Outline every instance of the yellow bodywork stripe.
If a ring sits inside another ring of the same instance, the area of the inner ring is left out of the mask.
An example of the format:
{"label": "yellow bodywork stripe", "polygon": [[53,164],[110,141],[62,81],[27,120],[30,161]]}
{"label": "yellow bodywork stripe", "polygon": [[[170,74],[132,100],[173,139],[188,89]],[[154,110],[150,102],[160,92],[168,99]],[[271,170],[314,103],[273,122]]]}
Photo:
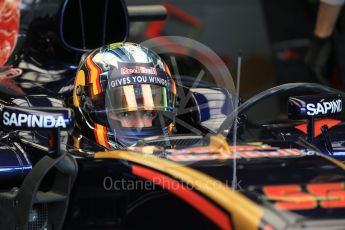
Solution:
{"label": "yellow bodywork stripe", "polygon": [[342,162],[336,159],[322,153],[316,152],[316,156],[317,155],[325,159],[326,159],[339,167],[344,170],[345,170],[345,164]]}
{"label": "yellow bodywork stripe", "polygon": [[246,229],[244,230],[258,229],[263,215],[263,209],[252,201],[239,192],[233,190],[220,181],[213,178],[201,172],[177,163],[150,155],[146,155],[138,153],[118,150],[119,151],[97,152],[94,157],[98,159],[116,159],[125,160],[145,166],[168,174],[192,186],[207,197],[209,198],[231,214],[232,221],[234,224],[235,229]]}

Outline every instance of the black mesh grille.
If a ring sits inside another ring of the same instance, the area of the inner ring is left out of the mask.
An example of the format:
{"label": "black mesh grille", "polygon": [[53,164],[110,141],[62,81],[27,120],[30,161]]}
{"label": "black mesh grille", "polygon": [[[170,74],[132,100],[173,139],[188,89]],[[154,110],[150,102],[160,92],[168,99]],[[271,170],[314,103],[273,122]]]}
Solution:
{"label": "black mesh grille", "polygon": [[43,230],[47,229],[48,211],[47,205],[45,204],[41,204],[39,205],[35,205],[31,211],[29,219],[28,230]]}
{"label": "black mesh grille", "polygon": [[197,144],[201,145],[200,144],[202,141],[202,137],[200,136],[180,136],[176,137],[165,138],[149,139],[144,139],[140,145],[151,145],[167,147],[168,146],[176,146],[176,148],[180,148],[189,147]]}

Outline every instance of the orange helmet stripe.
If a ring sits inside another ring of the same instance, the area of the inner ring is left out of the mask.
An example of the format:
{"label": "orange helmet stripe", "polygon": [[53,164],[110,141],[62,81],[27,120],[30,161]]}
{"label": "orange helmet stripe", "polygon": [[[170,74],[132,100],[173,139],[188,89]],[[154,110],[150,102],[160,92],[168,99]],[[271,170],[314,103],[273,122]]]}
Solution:
{"label": "orange helmet stripe", "polygon": [[136,99],[134,90],[133,85],[127,85],[123,87],[124,92],[127,104],[128,104],[128,108],[131,110],[136,110],[138,108]]}
{"label": "orange helmet stripe", "polygon": [[89,71],[89,84],[93,85],[92,86],[91,91],[91,95],[96,95],[102,92],[102,90],[100,84],[100,75],[101,71],[99,67],[92,61],[92,59],[91,55],[89,55],[86,60],[86,64],[87,68]]}
{"label": "orange helmet stripe", "polygon": [[94,125],[94,133],[96,142],[101,145],[109,149],[109,144],[107,136],[107,128],[104,126],[100,125],[96,123]]}
{"label": "orange helmet stripe", "polygon": [[152,86],[144,84],[146,85],[141,85],[143,94],[144,105],[144,109],[147,109],[154,108],[154,104],[152,96],[153,96],[152,93],[151,87]]}

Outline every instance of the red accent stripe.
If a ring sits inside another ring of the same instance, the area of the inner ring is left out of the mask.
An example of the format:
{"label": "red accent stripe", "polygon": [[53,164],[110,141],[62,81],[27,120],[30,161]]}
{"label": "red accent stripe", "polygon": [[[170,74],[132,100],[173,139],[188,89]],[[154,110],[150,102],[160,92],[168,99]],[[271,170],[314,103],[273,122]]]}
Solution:
{"label": "red accent stripe", "polygon": [[169,14],[173,15],[185,22],[186,22],[192,25],[193,26],[201,27],[202,23],[199,19],[193,16],[187,12],[169,3],[165,3],[167,2],[163,3],[163,4],[166,8]]}
{"label": "red accent stripe", "polygon": [[222,229],[230,230],[232,229],[230,220],[227,214],[226,214],[214,205],[197,193],[183,185],[177,181],[162,174],[146,168],[136,165],[132,165],[132,173],[147,180],[151,181],[156,184],[169,191],[180,198],[203,214],[214,223]]}
{"label": "red accent stripe", "polygon": [[98,93],[102,92],[102,90],[100,84],[100,71],[98,68],[96,81]]}
{"label": "red accent stripe", "polygon": [[94,134],[96,143],[100,144],[99,143],[98,135],[97,132],[97,127],[98,129],[97,125],[98,127],[97,123],[94,123]]}
{"label": "red accent stripe", "polygon": [[89,83],[93,84],[95,82],[92,82],[92,75],[95,73],[93,73],[96,69],[96,77],[95,81],[97,89],[97,94],[101,92],[100,79],[100,74],[101,70],[100,69],[92,60],[91,56],[89,56],[87,62],[86,60],[86,64],[91,76],[89,76]]}
{"label": "red accent stripe", "polygon": [[145,32],[146,36],[149,38],[153,38],[161,36],[162,31],[165,25],[165,21],[157,21],[159,22],[154,21],[149,23]]}
{"label": "red accent stripe", "polygon": [[[329,129],[337,125],[342,122],[340,120],[330,119],[323,119],[315,121],[315,132],[314,136],[316,137],[320,135],[321,133],[321,128],[323,125],[327,125]],[[307,126],[306,124],[302,124],[294,127],[295,128],[307,134]]]}
{"label": "red accent stripe", "polygon": [[103,127],[103,133],[104,141],[106,146],[105,147],[109,149],[110,148],[107,136],[107,129],[104,125]]}
{"label": "red accent stripe", "polygon": [[264,226],[264,230],[274,230],[274,229],[270,224],[269,226],[268,224]]}
{"label": "red accent stripe", "polygon": [[[191,15],[185,11],[169,3],[163,3],[167,10],[169,15],[173,15],[184,22],[185,22],[192,25],[192,26],[201,27],[202,23],[199,19]],[[150,22],[145,32],[147,37],[152,38],[161,36],[163,28],[164,28],[167,20],[163,21],[158,21]]]}

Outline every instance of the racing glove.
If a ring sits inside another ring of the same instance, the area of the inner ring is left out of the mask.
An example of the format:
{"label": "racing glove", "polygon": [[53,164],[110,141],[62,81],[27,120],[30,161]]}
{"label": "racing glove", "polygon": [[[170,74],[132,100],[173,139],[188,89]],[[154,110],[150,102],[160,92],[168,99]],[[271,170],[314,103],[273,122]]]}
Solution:
{"label": "racing glove", "polygon": [[332,48],[332,44],[331,37],[324,38],[320,38],[315,36],[307,53],[305,57],[305,62],[310,72],[312,77],[318,82],[325,85],[330,85],[330,81],[329,78],[331,70],[330,65],[330,60]]}

